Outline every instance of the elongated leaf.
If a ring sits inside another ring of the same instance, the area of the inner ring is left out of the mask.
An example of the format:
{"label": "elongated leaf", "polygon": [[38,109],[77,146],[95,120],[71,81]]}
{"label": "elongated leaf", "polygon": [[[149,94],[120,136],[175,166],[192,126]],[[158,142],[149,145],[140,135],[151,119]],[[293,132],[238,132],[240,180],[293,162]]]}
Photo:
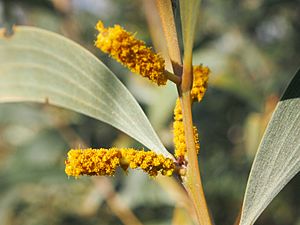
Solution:
{"label": "elongated leaf", "polygon": [[147,118],[136,101],[125,87],[107,67],[94,56],[77,44],[57,34],[41,29],[30,27],[15,27],[13,36],[5,37],[4,30],[0,30],[0,102],[13,102],[30,101],[50,104],[70,109],[105,122],[121,130],[136,139],[150,149],[166,156],[172,157],[164,147],[151,126]]}
{"label": "elongated leaf", "polygon": [[277,106],[260,145],[251,169],[245,194],[241,218],[240,225],[252,225],[272,200],[280,191],[300,170],[300,69],[291,82]]}
{"label": "elongated leaf", "polygon": [[196,23],[199,10],[200,0],[180,0],[180,10],[182,27],[182,31],[184,48],[184,53],[185,57],[188,56],[192,57],[192,51],[194,39]]}

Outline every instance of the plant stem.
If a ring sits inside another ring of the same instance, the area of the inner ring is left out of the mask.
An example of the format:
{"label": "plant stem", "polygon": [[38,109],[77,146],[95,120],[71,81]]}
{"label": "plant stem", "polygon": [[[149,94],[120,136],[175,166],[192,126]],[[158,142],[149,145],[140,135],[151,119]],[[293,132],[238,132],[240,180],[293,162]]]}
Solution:
{"label": "plant stem", "polygon": [[194,204],[196,210],[198,221],[200,225],[212,225],[212,223],[206,201],[203,188],[201,179],[197,153],[194,136],[193,124],[191,107],[192,105],[190,93],[192,86],[193,77],[192,70],[192,59],[191,55],[185,55],[184,59],[183,70],[182,83],[180,88],[181,92],[181,102],[186,144],[187,148],[187,155],[188,165],[186,179],[184,180],[184,184]]}
{"label": "plant stem", "polygon": [[[184,181],[184,185],[190,196],[194,204],[196,211],[198,222],[201,225],[212,225],[211,220],[207,206],[201,180],[195,143],[191,107],[191,100],[190,93],[193,79],[192,70],[192,38],[189,39],[187,43],[189,46],[187,47],[188,51],[185,51],[184,60],[184,65],[182,68],[182,63],[179,45],[171,1],[169,0],[156,0],[157,7],[161,20],[168,48],[169,56],[172,63],[174,74],[181,77],[181,83],[177,83],[177,89],[180,97],[182,109],[187,151],[188,168],[186,177],[183,177]],[[194,28],[194,23],[188,26]]]}
{"label": "plant stem", "polygon": [[174,74],[166,70],[165,69],[164,74],[168,79],[169,80],[176,84],[176,85],[180,85],[181,81],[181,78],[178,76],[177,76]]}
{"label": "plant stem", "polygon": [[185,128],[185,135],[186,139],[187,151],[188,166],[186,178],[184,181],[184,185],[186,188],[194,204],[196,210],[198,221],[200,225],[210,225],[212,224],[204,193],[200,173],[197,154],[195,144],[194,138],[192,117],[191,110],[191,101],[189,92],[183,92],[182,95],[181,102],[183,115],[183,119]]}
{"label": "plant stem", "polygon": [[160,17],[164,34],[166,39],[169,56],[171,61],[174,73],[176,75],[180,76],[182,73],[182,64],[180,51],[176,28],[174,19],[172,6],[171,1],[167,0],[156,0],[156,4]]}

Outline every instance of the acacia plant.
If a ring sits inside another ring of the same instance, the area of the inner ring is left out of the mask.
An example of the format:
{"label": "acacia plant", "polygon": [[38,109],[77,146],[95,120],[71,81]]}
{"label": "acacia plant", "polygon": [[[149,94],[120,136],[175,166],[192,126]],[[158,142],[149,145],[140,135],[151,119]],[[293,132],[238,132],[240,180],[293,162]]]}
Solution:
{"label": "acacia plant", "polygon": [[[193,124],[191,109],[194,103],[201,101],[207,88],[210,69],[203,65],[192,65],[192,52],[196,21],[199,12],[200,0],[179,1],[181,32],[177,32],[171,0],[156,0],[156,8],[159,13],[167,45],[168,52],[173,71],[166,70],[165,60],[160,54],[155,53],[133,34],[118,25],[107,28],[100,20],[96,26],[98,33],[95,46],[112,57],[133,72],[147,78],[160,87],[171,81],[176,84],[178,95],[174,112],[173,132],[174,138],[174,155],[167,150],[159,139],[139,105],[126,88],[106,66],[94,56],[77,44],[61,36],[48,31],[32,27],[18,26],[13,27],[13,33],[9,35],[5,29],[0,29],[0,102],[14,102],[29,101],[49,104],[69,109],[108,123],[126,133],[147,147],[148,151],[126,148],[71,149],[65,161],[67,175],[77,177],[84,175],[109,176],[114,175],[117,168],[128,169],[141,169],[152,177],[159,175],[174,176],[184,187],[194,206],[196,216],[195,223],[203,225],[213,225],[213,217],[209,211],[205,198],[198,161],[198,157],[200,146],[197,128]],[[283,187],[300,171],[300,74],[298,71],[279,102],[258,149],[248,180],[241,212],[236,221],[241,225],[251,225]],[[183,39],[183,55],[181,55],[179,40]]]}

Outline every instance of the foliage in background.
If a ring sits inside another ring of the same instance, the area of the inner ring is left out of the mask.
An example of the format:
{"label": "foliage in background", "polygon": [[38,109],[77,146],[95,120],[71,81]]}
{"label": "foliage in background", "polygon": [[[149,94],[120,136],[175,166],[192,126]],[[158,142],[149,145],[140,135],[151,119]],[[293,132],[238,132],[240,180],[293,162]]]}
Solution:
{"label": "foliage in background", "polygon": [[[299,49],[296,40],[299,40],[299,15],[295,14],[296,1],[242,1],[238,4],[234,1],[223,2],[215,1],[204,1],[202,19],[204,27],[199,27],[197,39],[201,48],[199,52],[195,49],[195,63],[203,63],[211,65],[215,76],[212,80],[212,87],[204,100],[204,104],[194,109],[195,120],[198,125],[203,146],[201,163],[205,187],[208,193],[208,200],[218,223],[222,222],[229,224],[236,214],[240,205],[248,171],[255,151],[261,134],[279,95],[291,77],[286,75],[295,73]],[[7,201],[1,201],[1,212],[10,224],[16,224],[18,219],[28,224],[41,223],[36,221],[47,221],[51,224],[86,223],[94,224],[98,220],[103,224],[114,223],[106,205],[98,198],[91,204],[87,204],[87,212],[76,213],[81,210],[69,202],[77,195],[79,204],[89,200],[89,196],[97,196],[97,186],[93,183],[88,191],[82,186],[66,179],[62,173],[62,158],[71,138],[62,136],[65,129],[74,129],[87,144],[93,146],[110,146],[113,142],[122,147],[129,140],[124,135],[105,125],[88,118],[66,111],[43,107],[43,113],[38,112],[41,106],[29,107],[14,105],[1,105],[1,143],[1,164],[4,168],[1,172],[1,197]],[[29,24],[60,32],[89,47],[94,39],[94,25],[101,12],[111,12],[101,16],[106,17],[108,22],[123,21],[124,25],[138,31],[137,35],[147,40],[143,11],[138,10],[140,2],[108,1],[98,5],[99,9],[95,12],[95,5],[89,9],[90,1],[74,1],[72,10],[56,2],[53,7],[52,2],[28,1],[19,2],[7,1],[11,5],[6,8],[10,13],[2,21],[8,23]],[[142,176],[144,182],[118,177],[116,183],[133,208],[143,213],[137,215],[146,224],[151,224],[151,219],[155,218],[162,223],[169,224],[172,212],[173,199],[160,198],[164,201],[157,201],[161,196],[153,196],[153,190],[144,187],[154,181]],[[299,203],[294,201],[297,185],[300,178],[296,178],[276,200],[256,224],[294,224]],[[134,90],[146,110],[150,112],[152,104],[161,101],[160,105],[166,104],[160,96],[153,100],[157,89],[138,79],[123,75],[126,71],[101,55],[104,60],[129,87]],[[63,202],[54,202],[42,208],[42,202],[32,200],[26,193],[33,184],[42,188],[36,191],[44,196],[49,195],[69,203],[67,208]],[[171,147],[171,141],[168,135],[170,117],[166,117],[161,132],[164,142]],[[56,196],[55,188],[64,187],[70,190],[74,190],[74,194],[67,196]],[[140,196],[127,197],[132,183],[141,185],[135,193]],[[47,220],[47,210],[57,214],[56,221]],[[151,216],[155,209],[166,214],[161,216]],[[108,212],[106,216],[99,216],[98,212]],[[133,10],[138,13],[134,15],[129,14]],[[38,217],[32,216],[37,214],[35,210],[40,212]],[[160,188],[153,183],[155,190]],[[80,143],[75,137],[74,142]]]}

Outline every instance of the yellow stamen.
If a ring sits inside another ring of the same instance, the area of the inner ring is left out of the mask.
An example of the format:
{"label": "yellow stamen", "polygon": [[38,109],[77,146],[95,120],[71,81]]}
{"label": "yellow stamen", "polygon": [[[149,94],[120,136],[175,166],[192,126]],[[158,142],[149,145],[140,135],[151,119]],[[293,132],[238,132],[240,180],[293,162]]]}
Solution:
{"label": "yellow stamen", "polygon": [[[174,116],[173,129],[174,137],[173,142],[174,140],[175,154],[176,158],[183,156],[184,157],[187,151],[187,149],[185,139],[184,125],[182,119],[182,112],[179,97],[176,102],[176,105],[174,111]],[[198,153],[200,148],[199,141],[198,131],[196,127],[197,126],[193,126],[194,132],[194,136],[197,153]]]}
{"label": "yellow stamen", "polygon": [[194,77],[193,82],[193,86],[191,92],[191,97],[195,102],[196,100],[199,102],[201,101],[206,91],[207,87],[208,79],[210,71],[209,68],[201,65],[200,65],[193,67],[193,75]]}
{"label": "yellow stamen", "polygon": [[100,21],[96,24],[96,28],[99,32],[95,44],[98,48],[104,52],[109,54],[120,63],[129,68],[132,72],[137,73],[149,79],[159,85],[163,85],[167,83],[167,78],[165,77],[164,72],[165,66],[163,58],[159,55],[154,53],[151,48],[147,47],[144,42],[135,38],[134,35],[128,32],[118,25],[116,25],[113,27],[105,28],[102,22]]}
{"label": "yellow stamen", "polygon": [[[174,121],[173,126],[174,140],[175,154],[176,158],[183,157],[183,159],[187,151],[186,146],[184,128],[182,113],[182,109],[181,107],[179,97],[176,101],[176,104],[174,110]],[[193,76],[194,76],[192,89],[191,91],[191,95],[192,101],[201,101],[205,93],[207,88],[208,78],[210,72],[209,68],[201,65],[198,65],[193,67]],[[199,142],[199,138],[197,129],[194,125],[193,130],[194,128],[194,136],[197,153],[199,152],[200,147]]]}
{"label": "yellow stamen", "polygon": [[73,149],[68,152],[68,158],[65,163],[66,165],[65,171],[68,176],[78,177],[81,175],[90,175],[88,176],[99,175],[97,176],[106,175],[111,176],[115,174],[116,169],[120,166],[123,170],[127,171],[128,167],[132,169],[140,168],[151,176],[157,176],[159,172],[163,175],[170,176],[173,174],[175,168],[175,164],[172,159],[166,158],[162,155],[158,155],[151,151],[136,150],[131,148],[125,148],[117,149],[119,148],[102,149],[93,149]]}
{"label": "yellow stamen", "polygon": [[181,99],[177,98],[174,110],[174,120],[177,121],[182,121],[183,119],[182,112],[181,103],[180,105],[180,100]]}

